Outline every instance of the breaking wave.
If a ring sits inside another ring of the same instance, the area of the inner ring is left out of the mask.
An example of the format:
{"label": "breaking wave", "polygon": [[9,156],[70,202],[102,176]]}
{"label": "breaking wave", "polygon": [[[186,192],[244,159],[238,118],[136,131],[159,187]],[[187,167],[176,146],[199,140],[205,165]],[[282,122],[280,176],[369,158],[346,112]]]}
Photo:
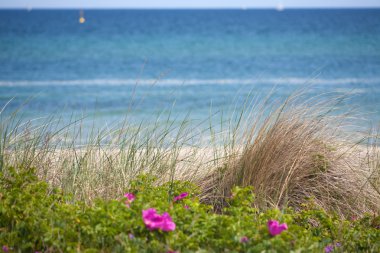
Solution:
{"label": "breaking wave", "polygon": [[139,80],[131,79],[102,79],[68,80],[18,80],[16,81],[0,80],[0,86],[56,86],[66,86],[70,85],[75,86],[92,86],[115,85],[113,86],[122,85],[166,85],[170,86],[187,85],[257,85],[261,84],[282,85],[311,85],[315,84],[320,85],[336,85],[359,84],[373,84],[380,83],[380,78],[374,78],[370,79],[366,78],[339,78],[335,79],[303,78],[298,78],[290,77],[288,78],[274,78],[252,79],[143,79]]}

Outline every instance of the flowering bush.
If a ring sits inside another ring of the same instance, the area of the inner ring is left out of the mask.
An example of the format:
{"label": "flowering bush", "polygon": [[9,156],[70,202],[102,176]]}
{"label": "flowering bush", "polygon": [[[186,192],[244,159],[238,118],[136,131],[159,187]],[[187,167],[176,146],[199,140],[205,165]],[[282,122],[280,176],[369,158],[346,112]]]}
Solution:
{"label": "flowering bush", "polygon": [[[146,175],[140,177],[130,185],[126,195],[118,200],[97,200],[91,205],[73,201],[70,197],[56,189],[52,189],[44,182],[38,180],[32,169],[28,170],[9,168],[0,173],[0,244],[2,252],[264,252],[380,252],[380,231],[377,227],[376,217],[371,214],[354,220],[342,220],[334,215],[315,208],[312,202],[306,202],[304,208],[296,211],[291,209],[280,210],[276,209],[260,210],[254,208],[255,199],[252,188],[234,188],[232,199],[226,199],[226,206],[221,213],[215,213],[211,206],[200,203],[197,197],[197,188],[187,182],[174,182],[155,187],[154,178]],[[176,195],[181,197],[181,193],[191,193],[180,200],[174,201]],[[126,200],[130,208],[125,207]]]}

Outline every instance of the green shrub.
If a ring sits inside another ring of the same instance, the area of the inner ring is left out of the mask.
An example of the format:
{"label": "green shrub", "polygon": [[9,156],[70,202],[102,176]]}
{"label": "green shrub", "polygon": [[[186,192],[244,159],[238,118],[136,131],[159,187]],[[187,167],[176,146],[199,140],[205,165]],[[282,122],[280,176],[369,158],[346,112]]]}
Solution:
{"label": "green shrub", "polygon": [[[174,252],[324,252],[326,246],[330,246],[335,252],[380,252],[380,231],[377,225],[378,218],[369,215],[357,220],[342,220],[315,207],[312,202],[305,204],[301,210],[286,209],[282,210],[273,209],[262,211],[253,207],[254,199],[254,188],[234,188],[231,198],[224,200],[227,204],[220,214],[214,213],[212,207],[201,203],[197,198],[198,190],[190,183],[177,181],[158,186],[155,185],[155,179],[147,175],[143,175],[133,182],[125,192],[134,193],[135,199],[130,201],[122,196],[116,200],[95,200],[90,206],[75,200],[55,189],[50,189],[47,183],[38,180],[33,169],[21,169],[9,168],[0,172],[0,244],[5,251],[16,252]],[[160,215],[167,211],[176,225],[175,231],[149,230],[144,223],[141,212],[154,207]],[[268,220],[277,220],[288,225],[288,229],[275,236],[270,235],[267,224]],[[173,198],[184,192],[188,192],[189,196],[177,201]]]}

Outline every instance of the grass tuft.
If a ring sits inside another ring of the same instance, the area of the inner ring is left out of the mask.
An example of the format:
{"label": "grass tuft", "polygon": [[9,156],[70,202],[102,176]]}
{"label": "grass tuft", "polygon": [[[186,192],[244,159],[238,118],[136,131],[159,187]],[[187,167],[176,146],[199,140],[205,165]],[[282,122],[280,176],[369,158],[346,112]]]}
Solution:
{"label": "grass tuft", "polygon": [[[380,205],[379,184],[379,152],[375,144],[371,145],[371,150],[367,152],[367,146],[363,143],[370,138],[348,129],[348,122],[352,121],[348,116],[335,113],[342,98],[327,100],[314,98],[302,103],[302,96],[291,97],[284,103],[273,110],[266,117],[251,117],[251,127],[246,130],[242,140],[242,150],[238,156],[231,157],[224,165],[209,175],[202,184],[206,201],[213,202],[217,210],[224,206],[223,200],[228,197],[233,187],[238,186],[253,186],[257,198],[255,204],[259,209],[272,208],[282,208],[290,206],[300,209],[305,202],[312,201],[321,208],[328,211],[337,213],[342,216],[360,215],[367,212],[378,213]],[[265,111],[265,104],[260,110]]]}

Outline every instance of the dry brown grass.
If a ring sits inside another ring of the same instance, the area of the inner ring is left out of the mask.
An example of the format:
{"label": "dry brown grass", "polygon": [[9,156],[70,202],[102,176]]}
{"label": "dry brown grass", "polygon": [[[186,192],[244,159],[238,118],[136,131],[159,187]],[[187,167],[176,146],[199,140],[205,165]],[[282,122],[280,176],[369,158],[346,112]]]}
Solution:
{"label": "dry brown grass", "polygon": [[229,195],[233,186],[253,186],[256,196],[256,205],[260,208],[292,206],[296,208],[311,199],[323,209],[336,212],[342,215],[361,214],[365,212],[378,212],[380,205],[380,195],[378,189],[378,178],[379,167],[378,150],[375,144],[369,149],[362,145],[363,137],[353,135],[345,129],[345,122],[350,121],[347,115],[330,116],[331,111],[339,100],[325,101],[315,98],[304,103],[299,103],[299,97],[292,97],[277,109],[272,111],[261,124],[256,121],[263,119],[253,119],[251,126],[245,133],[243,137],[244,142],[241,154],[226,161],[225,165],[205,179],[201,184],[204,190],[204,199],[211,202],[215,205],[223,205],[219,200]]}

